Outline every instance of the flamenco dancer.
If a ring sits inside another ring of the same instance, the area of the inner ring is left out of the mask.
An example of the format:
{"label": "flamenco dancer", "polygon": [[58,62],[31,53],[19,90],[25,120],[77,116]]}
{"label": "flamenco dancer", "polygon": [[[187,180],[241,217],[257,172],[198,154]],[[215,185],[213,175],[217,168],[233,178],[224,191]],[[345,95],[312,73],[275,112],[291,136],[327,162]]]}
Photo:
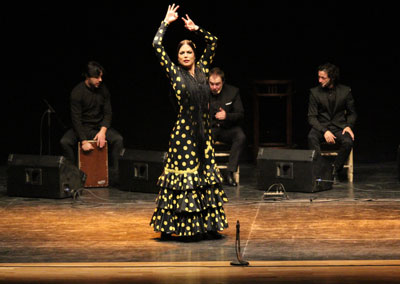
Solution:
{"label": "flamenco dancer", "polygon": [[223,236],[218,233],[229,226],[224,212],[223,205],[228,199],[222,188],[222,177],[215,161],[213,143],[211,133],[209,111],[209,88],[207,82],[207,75],[215,53],[217,38],[194,23],[188,16],[182,18],[186,29],[199,35],[206,41],[206,47],[200,59],[196,63],[195,44],[189,40],[183,40],[178,45],[178,64],[174,64],[166,52],[163,43],[164,36],[170,24],[178,19],[178,5],[168,5],[168,10],[153,40],[153,46],[160,63],[170,81],[176,97],[179,108],[177,119],[170,136],[169,147],[163,171],[157,182],[160,189],[156,202],[157,206],[151,219],[150,224],[156,232],[161,232],[161,240],[168,240],[178,235],[183,241],[198,241],[204,239],[218,239]]}

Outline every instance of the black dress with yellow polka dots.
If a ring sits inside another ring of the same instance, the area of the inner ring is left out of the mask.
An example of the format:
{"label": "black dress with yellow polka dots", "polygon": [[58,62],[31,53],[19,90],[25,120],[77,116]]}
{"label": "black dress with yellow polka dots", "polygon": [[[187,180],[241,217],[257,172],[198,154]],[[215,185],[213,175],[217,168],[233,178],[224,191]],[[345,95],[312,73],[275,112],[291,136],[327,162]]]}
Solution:
{"label": "black dress with yellow polka dots", "polygon": [[[157,206],[150,222],[155,231],[182,236],[192,236],[209,231],[221,231],[229,226],[223,208],[223,204],[228,201],[221,185],[222,178],[215,161],[213,143],[211,135],[210,121],[208,112],[204,112],[201,123],[203,124],[205,140],[202,147],[197,141],[193,130],[197,122],[193,113],[195,106],[191,105],[190,95],[185,84],[185,70],[173,63],[165,51],[162,41],[168,26],[167,22],[162,22],[153,41],[153,46],[162,67],[165,71],[175,93],[179,108],[179,113],[171,134],[164,170],[158,180],[157,185],[161,188],[156,201]],[[203,72],[206,77],[215,52],[217,38],[201,28],[196,32],[205,39],[206,45],[204,52],[200,59],[196,64],[196,72]]]}

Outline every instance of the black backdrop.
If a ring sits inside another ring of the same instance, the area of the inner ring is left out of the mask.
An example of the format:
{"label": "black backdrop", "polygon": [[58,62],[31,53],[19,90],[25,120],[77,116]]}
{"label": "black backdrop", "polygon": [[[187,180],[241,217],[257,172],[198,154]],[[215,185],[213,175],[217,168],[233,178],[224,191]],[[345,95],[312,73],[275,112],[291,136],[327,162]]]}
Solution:
{"label": "black backdrop", "polygon": [[[42,137],[42,153],[48,153],[47,116],[43,122],[43,134],[40,130],[41,119],[47,108],[42,100],[46,99],[57,112],[50,116],[50,137],[52,154],[60,154],[59,141],[64,131],[63,125],[70,126],[68,99],[71,89],[82,79],[80,72],[88,60],[98,60],[106,69],[105,82],[111,91],[114,116],[112,125],[124,135],[126,148],[166,149],[170,131],[175,119],[175,113],[168,96],[169,85],[156,59],[151,45],[153,37],[166,12],[168,1],[164,4],[154,1],[143,3],[120,1],[93,2],[76,4],[67,1],[51,4],[10,4],[8,9],[1,12],[2,40],[2,98],[1,109],[3,125],[2,132],[1,162],[5,162],[9,153],[22,153],[39,154]],[[195,22],[220,38],[214,65],[225,69],[228,82],[239,87],[246,112],[245,129],[251,146],[253,133],[252,99],[251,84],[254,79],[292,79],[295,85],[294,110],[294,142],[298,148],[306,148],[308,89],[317,84],[316,66],[328,61],[340,66],[343,83],[352,87],[359,117],[355,131],[356,137],[355,160],[370,162],[394,160],[399,138],[398,130],[399,100],[397,92],[399,53],[397,21],[393,5],[382,2],[370,4],[350,4],[339,1],[324,2],[318,1],[258,1],[233,4],[228,1],[180,1],[180,16],[188,13]],[[176,44],[184,38],[193,38],[201,46],[201,42],[183,28],[183,22],[179,20],[171,25],[164,42],[170,57],[175,58]],[[265,131],[273,136],[274,126],[282,124],[279,107],[266,110]]]}

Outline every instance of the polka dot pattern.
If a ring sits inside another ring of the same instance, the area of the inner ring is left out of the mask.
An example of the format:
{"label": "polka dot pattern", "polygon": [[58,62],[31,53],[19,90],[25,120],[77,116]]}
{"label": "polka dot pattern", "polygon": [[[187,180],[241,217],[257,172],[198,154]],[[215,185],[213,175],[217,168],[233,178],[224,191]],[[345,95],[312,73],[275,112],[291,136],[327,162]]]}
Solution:
{"label": "polka dot pattern", "polygon": [[[169,233],[181,236],[191,236],[208,231],[220,231],[229,226],[223,208],[223,204],[228,201],[227,197],[221,186],[222,178],[216,163],[215,164],[213,141],[211,136],[209,115],[205,114],[202,121],[204,128],[206,140],[206,146],[204,150],[197,145],[193,132],[196,121],[193,118],[194,105],[190,105],[180,66],[175,65],[170,59],[162,43],[168,25],[163,21],[153,41],[153,46],[160,63],[171,83],[179,106],[179,113],[175,124],[171,132],[164,170],[158,180],[157,184],[161,189],[156,201],[157,206],[150,222],[155,231]],[[197,64],[198,68],[207,75],[215,53],[217,38],[201,28],[197,32],[205,38],[206,46],[204,52]],[[199,158],[204,155],[204,159]]]}

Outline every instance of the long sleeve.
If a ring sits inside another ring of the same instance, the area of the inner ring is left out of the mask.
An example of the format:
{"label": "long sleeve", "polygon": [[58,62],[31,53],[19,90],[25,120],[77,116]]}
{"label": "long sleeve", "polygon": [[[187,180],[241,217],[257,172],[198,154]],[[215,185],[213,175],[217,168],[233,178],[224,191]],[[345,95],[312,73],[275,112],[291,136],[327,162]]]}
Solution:
{"label": "long sleeve", "polygon": [[71,116],[71,117],[73,128],[80,141],[87,140],[88,140],[88,136],[87,138],[84,130],[82,122],[82,113],[81,96],[80,94],[76,92],[72,92],[70,100]]}
{"label": "long sleeve", "polygon": [[111,96],[109,91],[104,85],[105,91],[105,96],[103,108],[103,115],[104,115],[103,119],[100,124],[102,126],[106,127],[107,129],[111,127],[112,115],[111,99],[110,98]]}
{"label": "long sleeve", "polygon": [[92,137],[87,137],[88,133],[87,132],[88,129],[99,129],[103,126],[110,129],[112,117],[112,111],[110,99],[110,94],[107,88],[104,84],[95,90],[91,90],[85,86],[83,81],[72,90],[70,98],[71,117],[73,128],[80,141],[85,140],[92,139]]}
{"label": "long sleeve", "polygon": [[308,115],[308,121],[311,126],[315,129],[323,133],[327,131],[327,128],[325,127],[319,122],[318,117],[319,113],[318,112],[318,104],[314,95],[311,91],[309,96]]}
{"label": "long sleeve", "polygon": [[354,101],[351,91],[351,89],[346,99],[346,118],[348,126],[353,129],[357,118],[357,115],[355,110]]}
{"label": "long sleeve", "polygon": [[[168,25],[166,22],[162,21],[160,26],[153,40],[152,44],[158,58],[160,64],[166,73],[168,78],[172,78],[176,75],[178,67],[173,63],[168,55],[165,50],[163,44],[163,40],[168,27]],[[215,55],[217,44],[218,39],[209,32],[200,27],[195,33],[203,37],[204,41],[206,42],[206,46],[201,56],[199,61],[196,62],[197,66],[201,68],[203,72],[207,75],[209,71],[209,67],[211,64]]]}
{"label": "long sleeve", "polygon": [[199,28],[197,32],[195,33],[203,37],[204,41],[206,42],[206,46],[204,51],[200,59],[197,63],[197,64],[202,70],[206,75],[208,75],[210,66],[212,64],[216,51],[217,44],[218,38],[207,31],[200,27]]}
{"label": "long sleeve", "polygon": [[164,48],[163,43],[163,39],[165,35],[168,25],[165,21],[162,21],[160,26],[153,40],[153,41],[152,45],[156,52],[156,55],[158,59],[160,64],[166,73],[168,78],[173,78],[176,73],[176,67],[175,65],[170,59]]}
{"label": "long sleeve", "polygon": [[233,100],[232,105],[233,105],[231,111],[227,112],[226,115],[226,120],[233,123],[237,123],[241,121],[244,117],[244,111],[242,103],[240,96],[239,89],[237,89],[234,98],[234,102]]}
{"label": "long sleeve", "polygon": [[330,106],[329,95],[326,91],[321,90],[318,88],[314,88],[310,90],[308,113],[308,120],[310,125],[315,129],[323,133],[333,128],[343,129],[348,126],[353,129],[357,117],[354,106],[354,100],[349,86],[339,85],[336,88],[336,97],[334,103],[334,107]]}

